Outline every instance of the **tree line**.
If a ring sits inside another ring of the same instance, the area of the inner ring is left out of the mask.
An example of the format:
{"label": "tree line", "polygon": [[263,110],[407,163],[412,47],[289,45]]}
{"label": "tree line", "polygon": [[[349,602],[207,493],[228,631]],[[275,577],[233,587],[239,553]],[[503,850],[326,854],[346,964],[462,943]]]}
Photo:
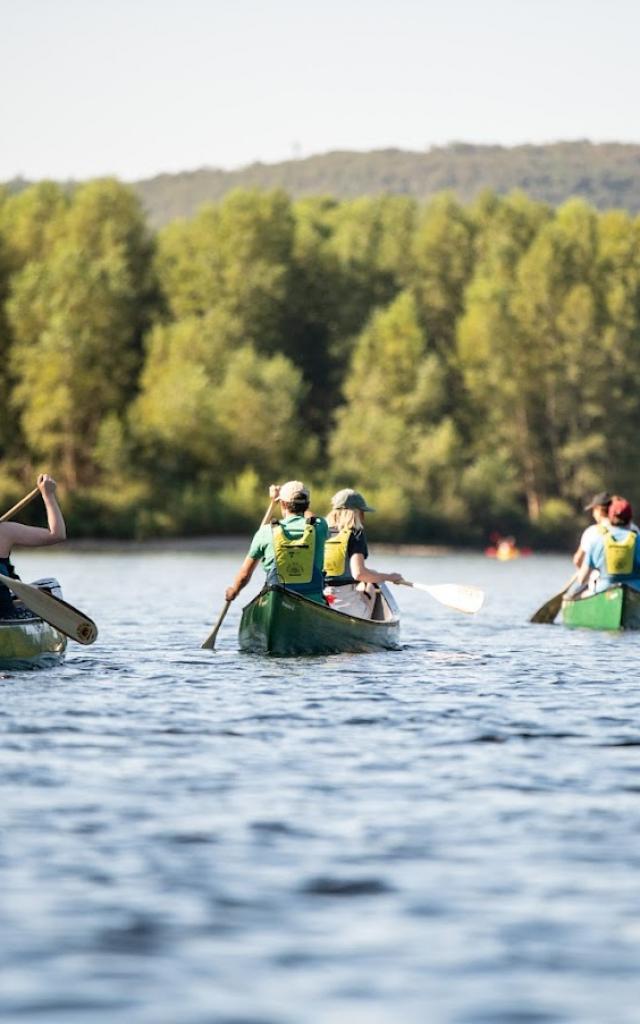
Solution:
{"label": "tree line", "polygon": [[443,192],[424,205],[404,196],[367,197],[343,201],[325,196],[293,200],[283,191],[239,190],[154,234],[132,189],[112,179],[92,181],[71,191],[46,181],[0,199],[0,498],[6,507],[30,488],[35,472],[45,468],[57,475],[74,535],[145,537],[247,531],[260,519],[268,482],[298,476],[314,485],[314,510],[323,511],[333,490],[354,485],[379,511],[372,521],[377,537],[478,543],[492,530],[510,530],[539,543],[556,542],[576,531],[575,516],[585,497],[606,487],[634,497],[639,403],[635,385],[640,367],[640,220],[623,211],[598,212],[583,200],[573,199],[557,209],[516,192],[504,197],[486,191],[468,205]]}

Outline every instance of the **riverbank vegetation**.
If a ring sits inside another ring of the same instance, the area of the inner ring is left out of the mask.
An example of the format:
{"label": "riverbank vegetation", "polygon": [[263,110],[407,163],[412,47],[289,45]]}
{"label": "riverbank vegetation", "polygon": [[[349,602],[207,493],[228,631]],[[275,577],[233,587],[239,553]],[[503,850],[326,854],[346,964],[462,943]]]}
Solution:
{"label": "riverbank vegetation", "polygon": [[37,471],[45,468],[58,476],[73,535],[150,537],[250,531],[263,511],[269,481],[300,476],[314,485],[314,510],[323,512],[333,490],[356,485],[380,511],[371,521],[378,538],[477,543],[492,530],[511,531],[536,543],[556,543],[576,532],[576,513],[585,497],[606,486],[635,497],[635,444],[640,414],[635,385],[640,367],[640,221],[624,211],[600,212],[576,198],[555,209],[517,192],[501,198],[488,191],[466,206],[444,192],[424,206],[407,197],[290,199],[283,191],[238,191],[153,234],[133,190],[113,180],[100,180],[68,191],[48,182],[0,198],[0,499],[6,507],[30,487]]}

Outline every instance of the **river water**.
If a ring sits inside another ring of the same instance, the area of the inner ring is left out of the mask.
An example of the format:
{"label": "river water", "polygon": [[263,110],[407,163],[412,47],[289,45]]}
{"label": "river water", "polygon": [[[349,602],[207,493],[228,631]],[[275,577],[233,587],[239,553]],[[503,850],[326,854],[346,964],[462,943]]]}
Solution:
{"label": "river water", "polygon": [[399,652],[317,659],[272,660],[238,654],[236,640],[241,600],[231,608],[214,653],[200,650],[243,552],[130,552],[17,552],[22,578],[57,575],[67,598],[99,622],[100,640],[89,650],[73,645],[60,668],[0,677],[0,892],[0,1018],[46,1024],[441,1024],[637,1023],[640,957],[640,638],[530,625],[526,619],[572,574],[568,559],[536,556],[503,565],[466,553],[432,558],[379,554],[371,563],[423,582],[470,582],[487,588],[488,602],[475,619],[445,609],[425,594],[398,587],[405,647]]}

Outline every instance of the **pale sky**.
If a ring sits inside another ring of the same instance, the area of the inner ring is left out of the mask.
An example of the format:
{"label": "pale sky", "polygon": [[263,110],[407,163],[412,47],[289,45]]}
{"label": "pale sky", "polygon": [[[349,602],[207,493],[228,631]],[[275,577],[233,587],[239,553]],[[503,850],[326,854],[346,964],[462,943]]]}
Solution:
{"label": "pale sky", "polygon": [[375,0],[33,0],[0,0],[0,181],[14,177],[75,179],[114,174],[126,181],[205,166],[235,168],[259,160],[270,162],[332,150],[395,147],[420,150],[452,141],[513,144],[573,140],[640,142],[639,77],[640,4],[635,0]]}

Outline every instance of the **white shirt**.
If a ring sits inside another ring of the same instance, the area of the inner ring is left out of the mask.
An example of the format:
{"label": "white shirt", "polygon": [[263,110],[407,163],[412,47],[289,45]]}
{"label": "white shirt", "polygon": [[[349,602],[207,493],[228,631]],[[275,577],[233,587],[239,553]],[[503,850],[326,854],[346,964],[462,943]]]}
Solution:
{"label": "white shirt", "polygon": [[594,523],[584,530],[579,543],[579,550],[586,554],[594,541],[602,535],[601,526],[608,527],[609,523],[607,519],[603,519],[598,523]]}

